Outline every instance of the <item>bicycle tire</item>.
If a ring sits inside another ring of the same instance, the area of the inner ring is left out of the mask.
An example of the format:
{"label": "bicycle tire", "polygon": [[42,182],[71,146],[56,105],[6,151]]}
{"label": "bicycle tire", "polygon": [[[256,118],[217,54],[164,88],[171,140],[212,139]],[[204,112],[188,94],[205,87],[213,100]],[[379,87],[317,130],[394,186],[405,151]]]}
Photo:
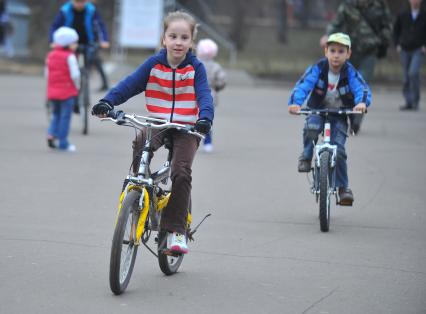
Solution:
{"label": "bicycle tire", "polygon": [[[130,237],[130,231],[129,234],[129,239],[125,240],[126,234],[126,228],[128,224],[130,220],[130,230],[132,230],[131,226],[133,222],[137,223],[139,216],[138,205],[141,194],[138,190],[131,190],[125,197],[119,214],[114,232],[112,243],[110,259],[110,266],[109,279],[111,291],[115,294],[118,295],[123,293],[127,287],[131,277],[136,258],[138,246],[135,246]],[[128,242],[128,246],[126,254],[126,259],[122,261],[123,246],[124,242]]]}
{"label": "bicycle tire", "polygon": [[89,130],[89,112],[88,114],[89,108],[89,80],[88,73],[86,69],[83,69],[81,73],[81,89],[80,91],[81,95],[80,100],[81,98],[80,106],[81,104],[80,111],[80,112],[82,120],[82,133],[83,135],[87,135]]}
{"label": "bicycle tire", "polygon": [[[159,266],[161,270],[165,275],[169,276],[175,274],[178,270],[183,260],[184,256],[183,254],[174,256],[165,254],[164,252],[159,249],[158,252],[158,258]],[[167,237],[167,232],[160,232],[158,242],[158,246],[162,245],[163,241],[167,241],[168,240],[164,238]],[[192,208],[191,201],[190,199],[188,211],[191,213]]]}
{"label": "bicycle tire", "polygon": [[[158,260],[160,268],[163,273],[168,276],[175,274],[178,270],[183,260],[184,256],[183,254],[177,255],[168,255],[163,252],[159,250],[158,253]],[[164,238],[167,237],[167,232],[161,232],[159,236],[159,242],[158,240],[159,246],[163,241],[167,241],[168,240]]]}
{"label": "bicycle tire", "polygon": [[330,153],[327,151],[323,151],[320,156],[320,163],[319,176],[320,174],[319,183],[320,183],[319,190],[320,190],[319,197],[319,212],[320,228],[322,232],[329,232],[330,216],[330,194],[329,196],[330,182],[329,170],[330,162]]}

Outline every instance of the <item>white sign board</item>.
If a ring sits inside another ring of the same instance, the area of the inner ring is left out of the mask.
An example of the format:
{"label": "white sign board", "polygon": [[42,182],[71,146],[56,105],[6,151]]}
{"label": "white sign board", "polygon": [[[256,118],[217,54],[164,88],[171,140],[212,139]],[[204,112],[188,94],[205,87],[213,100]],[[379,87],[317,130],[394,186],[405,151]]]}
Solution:
{"label": "white sign board", "polygon": [[120,22],[121,24],[119,36],[119,42],[121,47],[138,48],[155,48],[159,45],[162,28],[163,10],[163,0],[121,0],[121,13]]}

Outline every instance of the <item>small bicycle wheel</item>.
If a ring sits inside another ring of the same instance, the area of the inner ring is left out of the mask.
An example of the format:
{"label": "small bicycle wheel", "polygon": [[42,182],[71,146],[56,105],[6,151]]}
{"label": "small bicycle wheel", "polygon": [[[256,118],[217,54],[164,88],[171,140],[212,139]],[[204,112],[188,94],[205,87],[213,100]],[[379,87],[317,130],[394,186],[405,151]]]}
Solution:
{"label": "small bicycle wheel", "polygon": [[[164,249],[167,247],[167,232],[159,232],[158,241],[158,260],[161,271],[166,275],[171,275],[177,272],[183,260],[184,256],[183,254],[176,255],[172,255]],[[192,209],[192,203],[190,198],[188,212],[191,213]]]}
{"label": "small bicycle wheel", "polygon": [[139,214],[138,205],[141,194],[139,191],[133,190],[126,195],[123,201],[121,209],[117,221],[112,242],[110,261],[110,271],[109,275],[110,287],[114,294],[118,295],[124,292],[130,280],[134,266],[138,248],[135,244],[136,227],[138,222]]}
{"label": "small bicycle wheel", "polygon": [[[159,245],[158,256],[158,260],[161,271],[167,276],[172,275],[177,272],[183,260],[184,256],[183,254],[176,255],[172,255],[164,249],[167,247],[167,232],[160,232],[158,241]],[[162,244],[165,248],[159,248]]]}
{"label": "small bicycle wheel", "polygon": [[329,193],[330,185],[329,175],[330,157],[330,153],[327,151],[323,151],[320,156],[319,185],[320,192],[319,195],[319,212],[320,228],[323,233],[329,231],[330,217],[330,197]]}

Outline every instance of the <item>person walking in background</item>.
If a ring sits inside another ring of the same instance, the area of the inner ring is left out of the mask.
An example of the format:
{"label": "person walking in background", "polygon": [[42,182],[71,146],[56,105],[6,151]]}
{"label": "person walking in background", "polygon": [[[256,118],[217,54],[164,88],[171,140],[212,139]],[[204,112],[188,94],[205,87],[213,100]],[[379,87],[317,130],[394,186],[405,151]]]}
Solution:
{"label": "person walking in background", "polygon": [[[323,36],[320,41],[321,46],[325,46],[329,34],[340,32],[345,33],[349,35],[353,44],[352,54],[350,60],[353,65],[362,75],[365,80],[370,83],[373,77],[376,63],[378,58],[384,58],[386,55],[386,50],[392,39],[392,17],[388,6],[385,0],[343,0],[338,9],[336,17],[327,27],[326,32],[328,34]],[[357,115],[351,118],[351,125],[352,131],[356,134],[360,131],[363,115]]]}
{"label": "person walking in background", "polygon": [[[102,58],[101,58],[99,49],[96,49],[94,53],[92,63],[95,68],[98,72],[100,76],[102,84],[100,88],[99,87],[99,91],[107,91],[109,88],[108,79],[103,67],[103,63]],[[97,22],[95,25],[95,32],[96,42],[103,42],[106,40],[100,36],[102,36],[101,26]]]}
{"label": "person walking in background", "polygon": [[[108,38],[108,34],[104,23],[95,5],[87,0],[72,0],[65,3],[61,8],[50,28],[49,38],[49,42],[52,42],[53,32],[61,26],[67,26],[75,29],[79,36],[79,44],[84,45],[93,45],[98,42],[101,49],[108,49],[110,45]],[[97,69],[101,75],[102,83],[101,90],[108,90],[108,85],[106,76],[103,70],[102,65],[97,52],[93,47],[89,47],[89,64],[93,64]]]}
{"label": "person walking in background", "polygon": [[11,39],[11,35],[13,32],[13,26],[11,22],[10,21],[9,16],[6,9],[6,1],[0,1],[0,46],[2,49],[1,53],[7,57],[12,58],[15,54],[14,48]]}
{"label": "person walking in background", "polygon": [[[203,39],[199,41],[197,46],[196,51],[197,56],[204,65],[206,69],[208,83],[210,87],[213,99],[214,106],[218,106],[218,92],[225,88],[226,84],[226,74],[221,65],[214,60],[218,53],[218,46],[213,40],[209,39]],[[210,152],[213,150],[212,135],[212,131],[205,136],[205,138],[203,147],[205,152]]]}
{"label": "person walking in background", "polygon": [[400,107],[401,110],[418,110],[420,98],[420,72],[423,60],[423,56],[426,52],[426,13],[420,9],[422,0],[409,0],[410,8],[402,12],[398,15],[394,25],[394,41],[396,49],[399,54],[404,73],[403,94],[406,104]]}
{"label": "person walking in background", "polygon": [[[100,55],[100,51],[96,48],[92,61],[95,68],[98,72],[100,76],[102,83],[101,88],[100,86],[99,91],[107,91],[109,88],[108,79],[104,70],[103,65],[103,61]],[[102,42],[109,41],[107,40],[109,39],[104,37],[104,33],[102,29],[102,27],[105,29],[105,26],[103,26],[97,21],[95,23],[95,36],[96,40],[95,41],[100,43]],[[91,0],[91,3],[96,6],[96,0]]]}
{"label": "person walking in background", "polygon": [[52,112],[50,125],[48,129],[47,142],[50,148],[71,152],[75,151],[76,147],[68,142],[68,136],[73,108],[80,84],[80,73],[76,57],[74,53],[78,45],[78,34],[74,29],[67,27],[61,27],[53,33],[53,42],[54,46],[53,50],[48,53],[46,60],[46,66],[45,70],[47,79],[47,97],[52,107]]}

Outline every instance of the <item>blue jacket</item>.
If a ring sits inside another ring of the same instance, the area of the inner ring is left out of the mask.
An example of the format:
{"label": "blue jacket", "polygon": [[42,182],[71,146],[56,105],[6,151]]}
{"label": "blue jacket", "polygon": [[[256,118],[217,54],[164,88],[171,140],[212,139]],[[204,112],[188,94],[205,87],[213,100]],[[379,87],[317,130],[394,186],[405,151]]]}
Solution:
{"label": "blue jacket", "polygon": [[[145,91],[151,71],[156,64],[161,64],[169,68],[171,68],[167,60],[167,53],[166,49],[162,49],[156,54],[149,58],[130,75],[113,87],[109,92],[102,100],[105,101],[114,106],[120,105],[125,102],[130,98]],[[194,87],[196,99],[199,110],[199,119],[207,119],[213,122],[214,114],[214,110],[213,101],[210,88],[208,84],[206,72],[204,65],[190,52],[188,52],[183,62],[177,68],[183,68],[188,65],[192,65],[195,71],[194,82]]]}
{"label": "blue jacket", "polygon": [[[310,94],[308,101],[307,106],[316,109],[320,109],[324,107],[323,101],[327,92],[329,64],[327,58],[321,59],[315,64],[308,68],[296,85],[292,92],[287,105],[297,104],[301,107]],[[352,108],[357,104],[363,102],[368,106],[371,104],[371,91],[368,85],[357,70],[349,62],[345,62],[340,73],[340,77],[337,88],[344,106],[347,108]]]}
{"label": "blue jacket", "polygon": [[[91,3],[87,3],[85,7],[85,27],[87,35],[88,43],[94,43],[98,39],[102,41],[108,41],[108,35],[104,24],[100,16],[97,11],[96,7]],[[53,34],[59,27],[63,26],[72,27],[73,23],[74,15],[72,1],[69,1],[62,6],[54,21],[51,26],[49,34],[49,42],[53,42]]]}

